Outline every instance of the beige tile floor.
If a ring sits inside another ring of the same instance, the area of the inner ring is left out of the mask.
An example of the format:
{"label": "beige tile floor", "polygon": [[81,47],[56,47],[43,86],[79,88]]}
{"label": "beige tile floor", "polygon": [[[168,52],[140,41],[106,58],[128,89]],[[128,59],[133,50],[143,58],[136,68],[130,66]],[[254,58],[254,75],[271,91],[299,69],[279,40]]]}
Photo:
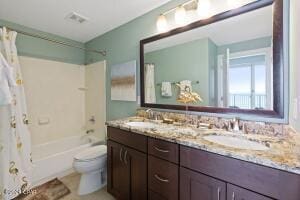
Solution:
{"label": "beige tile floor", "polygon": [[69,175],[60,179],[71,191],[71,194],[68,195],[62,199],[60,200],[116,200],[106,191],[106,187],[94,193],[87,195],[81,196],[77,195],[77,189],[79,184],[80,176],[79,174],[75,173],[70,175]]}

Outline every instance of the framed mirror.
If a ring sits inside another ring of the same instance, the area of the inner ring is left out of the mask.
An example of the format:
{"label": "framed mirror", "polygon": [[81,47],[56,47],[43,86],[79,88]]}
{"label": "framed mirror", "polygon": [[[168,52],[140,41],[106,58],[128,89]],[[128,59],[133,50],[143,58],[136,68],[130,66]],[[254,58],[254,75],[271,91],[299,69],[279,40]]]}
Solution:
{"label": "framed mirror", "polygon": [[[285,115],[284,108],[284,99],[285,89],[284,84],[285,70],[283,46],[283,0],[260,0],[251,2],[239,8],[221,13],[204,20],[200,20],[187,25],[140,41],[141,80],[141,101],[142,107],[195,111],[213,113],[237,113],[255,115],[266,117],[283,119]],[[191,94],[196,96],[195,101],[184,101],[181,97],[185,95],[186,89]]]}

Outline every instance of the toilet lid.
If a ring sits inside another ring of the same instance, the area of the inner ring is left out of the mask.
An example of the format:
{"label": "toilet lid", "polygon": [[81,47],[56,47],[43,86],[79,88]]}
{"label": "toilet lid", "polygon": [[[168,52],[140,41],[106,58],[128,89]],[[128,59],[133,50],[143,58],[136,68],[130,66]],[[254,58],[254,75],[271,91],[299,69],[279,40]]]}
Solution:
{"label": "toilet lid", "polygon": [[76,155],[75,156],[74,158],[78,160],[88,160],[97,158],[102,156],[106,154],[107,152],[107,146],[105,145],[96,145],[98,146],[91,147],[87,149]]}

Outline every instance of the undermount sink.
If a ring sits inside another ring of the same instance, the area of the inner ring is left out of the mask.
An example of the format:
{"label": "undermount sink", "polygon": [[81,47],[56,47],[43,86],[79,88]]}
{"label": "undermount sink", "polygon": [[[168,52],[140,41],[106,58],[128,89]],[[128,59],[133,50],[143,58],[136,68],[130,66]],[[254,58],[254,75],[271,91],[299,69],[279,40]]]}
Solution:
{"label": "undermount sink", "polygon": [[241,138],[229,136],[215,135],[211,135],[209,136],[205,136],[204,139],[210,142],[211,142],[225,146],[226,146],[239,149],[250,150],[255,150],[264,151],[269,149],[268,147],[260,143]]}
{"label": "undermount sink", "polygon": [[154,128],[158,126],[159,125],[149,122],[129,122],[125,124],[132,127],[143,128]]}

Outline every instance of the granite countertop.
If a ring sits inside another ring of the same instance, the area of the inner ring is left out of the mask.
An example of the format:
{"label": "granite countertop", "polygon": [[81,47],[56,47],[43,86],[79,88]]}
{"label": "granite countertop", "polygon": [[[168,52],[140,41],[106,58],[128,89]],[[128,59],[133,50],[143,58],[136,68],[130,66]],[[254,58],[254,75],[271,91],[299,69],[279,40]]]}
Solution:
{"label": "granite countertop", "polygon": [[[190,126],[179,126],[150,121],[157,124],[155,127],[149,128],[134,127],[125,124],[132,121],[136,121],[136,118],[127,118],[123,119],[105,122],[107,126],[118,128],[147,136],[172,142],[210,152],[225,156],[242,160],[285,171],[298,174],[300,175],[300,135],[293,132],[290,132],[282,136],[270,136],[250,134],[234,133],[227,132],[223,130],[217,129],[198,128]],[[269,147],[269,149],[260,151],[258,150],[245,150],[226,146],[207,141],[204,137],[211,135],[224,135],[247,139],[248,140],[257,142]]]}

